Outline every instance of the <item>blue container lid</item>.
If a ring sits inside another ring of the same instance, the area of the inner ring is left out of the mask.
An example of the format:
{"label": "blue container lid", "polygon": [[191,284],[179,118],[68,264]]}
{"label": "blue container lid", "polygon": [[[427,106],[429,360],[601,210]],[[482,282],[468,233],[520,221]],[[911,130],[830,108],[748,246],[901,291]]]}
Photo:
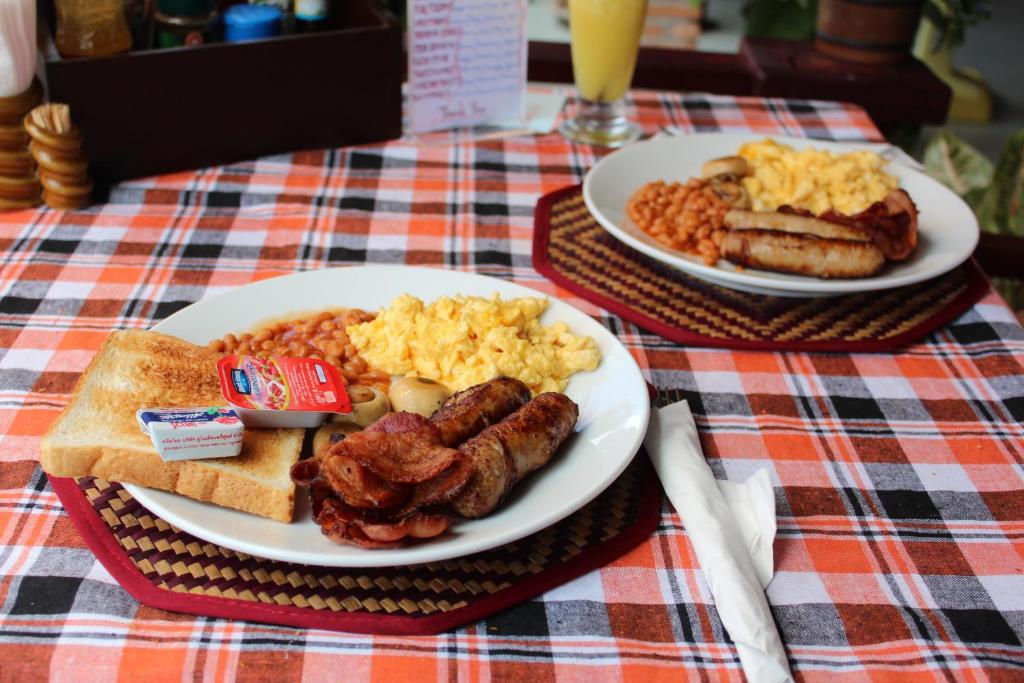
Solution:
{"label": "blue container lid", "polygon": [[277,36],[281,33],[282,11],[274,6],[264,5],[236,4],[228,8],[223,16],[224,30],[224,38],[226,42],[233,42]]}

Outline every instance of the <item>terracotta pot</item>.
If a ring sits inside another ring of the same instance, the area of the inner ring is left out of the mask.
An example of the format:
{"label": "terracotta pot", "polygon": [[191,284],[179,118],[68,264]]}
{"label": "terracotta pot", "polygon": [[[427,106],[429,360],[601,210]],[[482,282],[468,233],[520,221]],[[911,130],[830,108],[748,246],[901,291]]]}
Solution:
{"label": "terracotta pot", "polygon": [[819,0],[815,48],[822,53],[837,59],[863,63],[893,63],[908,58],[919,23],[924,0]]}

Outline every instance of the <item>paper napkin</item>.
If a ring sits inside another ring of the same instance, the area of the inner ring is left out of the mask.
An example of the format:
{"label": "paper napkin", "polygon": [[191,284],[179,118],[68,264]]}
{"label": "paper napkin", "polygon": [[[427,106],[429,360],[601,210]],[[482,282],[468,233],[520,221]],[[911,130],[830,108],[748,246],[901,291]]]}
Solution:
{"label": "paper napkin", "polygon": [[686,402],[682,401],[653,412],[644,444],[666,492],[682,519],[723,624],[736,646],[746,677],[753,683],[778,683],[792,680],[787,658],[765,596],[764,588],[773,576],[772,545],[776,528],[774,495],[767,470],[761,470],[742,484],[716,480],[703,456],[693,417]]}

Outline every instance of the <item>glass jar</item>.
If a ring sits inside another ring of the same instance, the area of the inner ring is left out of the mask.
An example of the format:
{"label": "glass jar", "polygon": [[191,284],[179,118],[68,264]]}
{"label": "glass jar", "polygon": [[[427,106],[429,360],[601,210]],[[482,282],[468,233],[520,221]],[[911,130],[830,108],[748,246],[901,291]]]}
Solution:
{"label": "glass jar", "polygon": [[57,15],[57,25],[56,42],[60,54],[65,57],[85,57],[111,55],[127,51],[132,47],[132,37],[125,18],[122,0],[55,0]]}
{"label": "glass jar", "polygon": [[165,48],[200,45],[216,41],[219,16],[213,0],[157,0],[153,20],[155,36],[153,46],[157,48]]}

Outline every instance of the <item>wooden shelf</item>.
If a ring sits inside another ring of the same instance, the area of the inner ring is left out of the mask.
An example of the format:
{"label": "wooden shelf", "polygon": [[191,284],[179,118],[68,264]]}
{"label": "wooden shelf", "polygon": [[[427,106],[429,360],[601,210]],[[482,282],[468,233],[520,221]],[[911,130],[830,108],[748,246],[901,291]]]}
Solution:
{"label": "wooden shelf", "polygon": [[[633,83],[634,87],[679,91],[700,91],[721,94],[837,100],[862,105],[882,131],[899,127],[945,123],[951,95],[949,87],[933,74],[927,66],[912,57],[901,63],[892,65],[864,65],[834,60],[816,53],[810,43],[778,40],[744,39],[738,55],[652,48],[641,48]],[[531,42],[529,49],[529,79],[536,81],[572,83],[570,45],[563,43]]]}

